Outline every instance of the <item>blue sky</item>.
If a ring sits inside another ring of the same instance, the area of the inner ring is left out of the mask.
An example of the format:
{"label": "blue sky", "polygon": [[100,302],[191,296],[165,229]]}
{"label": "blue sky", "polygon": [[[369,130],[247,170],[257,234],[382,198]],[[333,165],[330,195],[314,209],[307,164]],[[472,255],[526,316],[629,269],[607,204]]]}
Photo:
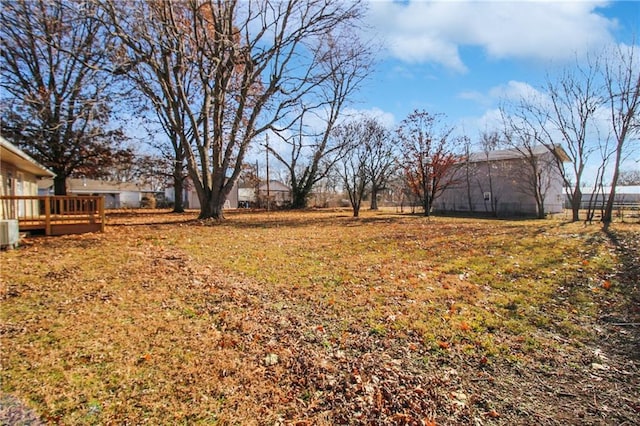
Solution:
{"label": "blue sky", "polygon": [[474,140],[479,132],[490,125],[501,99],[519,96],[527,91],[541,87],[547,77],[562,67],[574,64],[576,58],[611,43],[632,44],[634,34],[640,37],[640,1],[415,1],[370,0],[369,22],[374,36],[384,44],[375,71],[359,94],[355,109],[377,111],[389,125],[397,124],[416,108],[446,114],[450,122]]}

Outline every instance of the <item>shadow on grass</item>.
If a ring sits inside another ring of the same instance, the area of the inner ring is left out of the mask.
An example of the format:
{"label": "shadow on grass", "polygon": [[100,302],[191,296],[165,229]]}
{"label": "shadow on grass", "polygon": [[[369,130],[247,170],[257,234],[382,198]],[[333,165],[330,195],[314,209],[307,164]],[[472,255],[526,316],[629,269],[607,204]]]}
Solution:
{"label": "shadow on grass", "polygon": [[176,213],[170,210],[159,210],[137,209],[132,210],[126,209],[114,210],[108,211],[106,215],[108,227],[145,226],[169,225],[194,223],[196,222],[197,210],[186,211],[181,213]]}
{"label": "shadow on grass", "polygon": [[615,311],[606,312],[600,319],[609,325],[622,328],[624,332],[615,334],[626,336],[619,349],[626,352],[630,356],[636,359],[640,359],[640,232],[626,232],[616,231],[607,226],[603,230],[609,241],[613,244],[618,255],[619,263],[619,268],[616,274],[616,279],[624,298],[622,306],[614,307]]}
{"label": "shadow on grass", "polygon": [[249,219],[242,218],[242,215],[229,215],[227,220],[221,222],[206,220],[197,220],[193,223],[208,226],[227,226],[235,228],[246,229],[278,228],[282,227],[293,228],[339,226],[358,226],[366,224],[383,223],[388,224],[401,222],[412,216],[405,214],[384,212],[379,215],[363,217],[354,217],[350,211],[334,211],[320,212],[313,210],[303,210],[301,211],[288,211],[268,213],[269,212],[258,213]]}

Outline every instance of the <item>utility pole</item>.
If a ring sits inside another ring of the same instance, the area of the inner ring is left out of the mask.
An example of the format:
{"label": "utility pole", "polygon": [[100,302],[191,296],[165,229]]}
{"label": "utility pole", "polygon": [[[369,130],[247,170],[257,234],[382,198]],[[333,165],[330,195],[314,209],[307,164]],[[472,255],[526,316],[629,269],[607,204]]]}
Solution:
{"label": "utility pole", "polygon": [[269,140],[268,135],[267,133],[265,137],[266,157],[266,178],[267,200],[267,211],[270,211],[270,188],[269,167]]}

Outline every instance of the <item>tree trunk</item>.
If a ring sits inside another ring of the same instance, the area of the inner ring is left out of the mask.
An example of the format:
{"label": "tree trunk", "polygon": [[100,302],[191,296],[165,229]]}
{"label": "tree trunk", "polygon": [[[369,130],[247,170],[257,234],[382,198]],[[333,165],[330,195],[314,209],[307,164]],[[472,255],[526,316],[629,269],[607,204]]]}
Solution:
{"label": "tree trunk", "polygon": [[371,189],[371,193],[370,210],[378,210],[378,206],[377,199],[378,189],[376,186],[372,186]]}
{"label": "tree trunk", "polygon": [[291,209],[303,209],[307,207],[307,203],[310,191],[309,191],[304,188],[292,188],[292,196]]}
{"label": "tree trunk", "polygon": [[613,214],[613,207],[615,199],[616,189],[619,176],[619,170],[621,161],[622,151],[620,142],[616,151],[616,155],[614,167],[614,171],[611,183],[611,187],[610,192],[608,196],[603,214],[601,220],[605,225],[605,229],[612,222]]}
{"label": "tree trunk", "polygon": [[224,197],[216,198],[218,197],[212,197],[211,199],[207,200],[207,202],[201,205],[201,210],[198,219],[213,219],[219,221],[224,220],[223,206],[225,201]]}
{"label": "tree trunk", "polygon": [[539,194],[536,194],[536,198],[535,196],[537,207],[537,218],[540,219],[544,219],[545,217],[545,210],[543,197]]}
{"label": "tree trunk", "polygon": [[572,218],[572,222],[576,222],[579,221],[579,212],[581,204],[582,198],[582,194],[581,189],[577,188],[574,193],[571,200]]}
{"label": "tree trunk", "polygon": [[468,160],[467,159],[466,168],[466,180],[467,198],[469,211],[472,213],[474,212],[474,205],[472,201],[471,180]]}
{"label": "tree trunk", "polygon": [[174,202],[173,213],[184,213],[185,209],[184,208],[184,177],[180,175],[174,173]]}
{"label": "tree trunk", "polygon": [[174,167],[173,175],[174,183],[174,202],[173,213],[184,213],[184,186],[183,165],[176,160]]}
{"label": "tree trunk", "polygon": [[54,178],[54,194],[56,195],[63,196],[67,195],[66,180],[66,176],[63,172],[59,172],[53,171],[56,172],[56,176]]}
{"label": "tree trunk", "polygon": [[424,215],[425,217],[429,217],[430,215],[430,204],[428,196],[425,196],[424,200],[423,198],[423,203]]}
{"label": "tree trunk", "polygon": [[359,217],[360,205],[358,202],[357,204],[353,205],[353,217]]}

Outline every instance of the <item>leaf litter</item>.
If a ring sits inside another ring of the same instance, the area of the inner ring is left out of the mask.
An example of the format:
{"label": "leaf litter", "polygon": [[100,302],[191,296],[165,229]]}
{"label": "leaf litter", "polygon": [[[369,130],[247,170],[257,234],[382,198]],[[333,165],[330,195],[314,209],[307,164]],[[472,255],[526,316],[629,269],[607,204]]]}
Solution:
{"label": "leaf litter", "polygon": [[[632,424],[640,422],[637,327],[621,325],[638,323],[637,296],[638,228],[629,225],[617,227],[613,246],[597,229],[550,222],[499,222],[452,219],[425,220],[412,216],[371,214],[371,222],[353,220],[332,212],[237,214],[224,223],[203,224],[174,215],[118,215],[105,234],[29,239],[20,250],[2,253],[2,296],[2,408],[14,415],[16,398],[44,423],[265,424],[443,425],[447,424]],[[596,294],[584,280],[612,284]]]}

